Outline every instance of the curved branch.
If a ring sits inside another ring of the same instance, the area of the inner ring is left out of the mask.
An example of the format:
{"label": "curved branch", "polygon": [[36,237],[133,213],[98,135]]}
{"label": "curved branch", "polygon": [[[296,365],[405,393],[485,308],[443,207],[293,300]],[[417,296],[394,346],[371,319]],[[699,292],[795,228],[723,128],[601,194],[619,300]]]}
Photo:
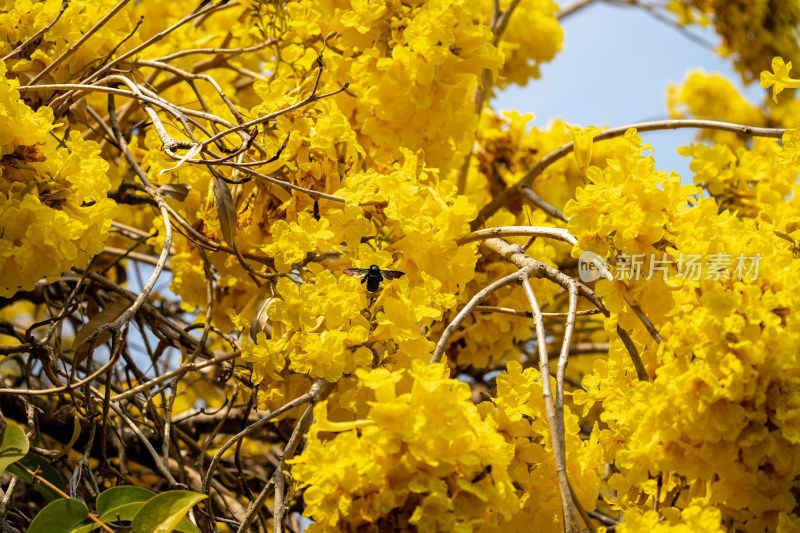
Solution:
{"label": "curved branch", "polygon": [[273,37],[265,40],[261,43],[249,47],[237,48],[209,48],[184,50],[158,58],[154,61],[165,62],[182,57],[196,54],[211,55],[234,54],[239,54],[257,51],[277,43],[278,39]]}
{"label": "curved branch", "polygon": [[[110,398],[110,402],[119,402],[137,394],[138,393],[151,388],[174,377],[183,375],[189,372],[202,370],[204,368],[218,364],[235,358],[241,355],[239,351],[227,354],[199,363],[188,363],[158,376],[122,393],[115,395]],[[196,349],[202,346],[199,342]]]}
{"label": "curved branch", "polygon": [[430,364],[438,363],[441,359],[445,349],[450,339],[457,328],[471,312],[477,306],[490,295],[497,290],[505,286],[518,282],[520,276],[528,276],[533,275],[543,266],[547,266],[542,263],[535,262],[535,264],[527,265],[520,270],[502,278],[489,285],[475,295],[448,325],[439,340],[435,348]]}
{"label": "curved branch", "polygon": [[[622,136],[630,129],[634,128],[639,132],[689,128],[713,129],[732,132],[748,136],[776,138],[781,138],[786,130],[782,128],[766,128],[728,122],[698,119],[676,119],[672,120],[654,121],[627,125],[606,130],[594,137],[594,142],[600,141]],[[480,210],[479,215],[472,224],[472,230],[477,229],[481,222],[489,218],[503,206],[521,193],[525,187],[529,187],[535,178],[542,174],[549,166],[573,151],[573,143],[569,142],[545,156],[530,169],[517,184],[505,190]],[[561,212],[550,206],[551,211]]]}
{"label": "curved branch", "polygon": [[[566,456],[563,444],[565,440],[563,436],[563,420],[559,422],[554,407],[550,380],[549,359],[543,322],[539,306],[528,277],[520,275],[520,279],[531,307],[536,328],[536,333],[540,362],[542,391],[555,459],[556,470],[563,510],[565,531],[571,533],[579,526],[566,473]],[[574,302],[577,306],[577,290],[575,292],[576,297]],[[569,341],[565,335],[565,345]]]}
{"label": "curved branch", "polygon": [[571,15],[593,3],[596,0],[579,0],[569,5],[564,7],[555,17],[560,21],[562,21]]}
{"label": "curved branch", "polygon": [[508,226],[502,227],[489,228],[475,231],[470,234],[460,238],[456,241],[459,246],[472,242],[497,237],[505,237],[526,236],[552,238],[573,245],[577,243],[577,239],[566,229],[562,228],[523,226]]}
{"label": "curved branch", "polygon": [[588,300],[607,317],[611,315],[602,302],[590,288],[553,267],[535,260],[529,256],[520,251],[519,246],[513,245],[499,238],[486,239],[482,244],[501,256],[521,269],[533,265],[541,265],[541,271],[538,277],[547,279],[567,289],[572,283],[576,284],[580,295]]}
{"label": "curved branch", "polygon": [[[505,259],[520,268],[532,265],[542,265],[541,277],[552,281],[569,290],[571,285],[575,285],[579,295],[585,298],[597,307],[604,316],[609,317],[610,313],[604,306],[602,302],[592,290],[583,284],[550,266],[536,261],[522,252],[518,246],[512,245],[499,238],[492,238],[483,242],[484,246],[501,255]],[[637,373],[639,379],[645,381],[650,380],[634,343],[626,331],[618,326],[617,333],[628,351]]]}
{"label": "curved branch", "polygon": [[203,478],[202,492],[208,496],[210,489],[211,477],[217,465],[220,461],[224,453],[240,440],[253,432],[261,426],[283,413],[303,404],[313,402],[319,397],[326,382],[320,379],[316,381],[308,392],[276,409],[263,417],[256,422],[248,426],[222,445],[212,459],[206,472]]}

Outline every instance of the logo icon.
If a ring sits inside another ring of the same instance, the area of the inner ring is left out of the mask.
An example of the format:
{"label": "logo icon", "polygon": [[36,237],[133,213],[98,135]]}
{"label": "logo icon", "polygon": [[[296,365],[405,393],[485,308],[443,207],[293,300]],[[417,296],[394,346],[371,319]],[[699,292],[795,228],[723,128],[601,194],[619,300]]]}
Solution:
{"label": "logo icon", "polygon": [[578,268],[579,277],[581,281],[588,283],[604,277],[609,270],[607,261],[596,253],[589,251],[583,251],[579,257]]}

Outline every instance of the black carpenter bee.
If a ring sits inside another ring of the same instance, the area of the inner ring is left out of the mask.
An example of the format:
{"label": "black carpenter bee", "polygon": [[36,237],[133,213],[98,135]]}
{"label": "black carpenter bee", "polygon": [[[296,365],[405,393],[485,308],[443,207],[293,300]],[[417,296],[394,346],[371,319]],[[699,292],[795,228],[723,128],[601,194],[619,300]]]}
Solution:
{"label": "black carpenter bee", "polygon": [[484,469],[484,470],[477,474],[471,481],[471,483],[477,483],[487,477],[492,471],[492,465],[487,465]]}
{"label": "black carpenter bee", "polygon": [[382,270],[376,265],[371,265],[369,269],[358,269],[360,268],[345,269],[342,273],[354,277],[359,277],[363,276],[361,283],[367,283],[367,290],[371,292],[375,292],[379,290],[380,283],[384,278],[392,280],[393,279],[397,279],[404,275],[404,272],[391,270]]}

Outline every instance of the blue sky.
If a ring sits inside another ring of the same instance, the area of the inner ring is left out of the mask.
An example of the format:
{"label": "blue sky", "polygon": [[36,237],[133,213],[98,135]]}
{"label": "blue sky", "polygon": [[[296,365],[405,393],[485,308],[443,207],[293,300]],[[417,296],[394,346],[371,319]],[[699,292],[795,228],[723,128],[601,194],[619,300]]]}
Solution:
{"label": "blue sky", "polygon": [[[721,58],[710,49],[692,41],[677,29],[657,20],[640,8],[614,6],[598,0],[562,21],[565,34],[562,52],[550,63],[542,66],[542,78],[532,81],[525,87],[511,87],[499,94],[492,102],[494,110],[514,110],[535,115],[534,125],[544,128],[551,119],[561,118],[572,124],[616,127],[637,122],[667,118],[666,93],[669,83],[680,83],[689,71],[695,69],[721,73],[734,82],[751,102],[760,102],[766,92],[755,83],[744,88],[730,61]],[[642,133],[644,141],[653,145],[657,169],[678,171],[685,183],[691,183],[692,176],[688,166],[689,160],[676,154],[677,147],[690,143],[696,130],[683,130]],[[712,30],[691,26],[690,31],[716,46],[720,40]]]}

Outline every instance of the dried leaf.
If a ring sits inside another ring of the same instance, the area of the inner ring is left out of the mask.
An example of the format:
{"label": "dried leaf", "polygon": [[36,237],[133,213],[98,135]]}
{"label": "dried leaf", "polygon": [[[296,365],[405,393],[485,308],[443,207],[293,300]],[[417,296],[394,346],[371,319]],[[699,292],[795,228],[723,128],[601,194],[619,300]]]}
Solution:
{"label": "dried leaf", "polygon": [[275,298],[271,297],[263,301],[260,305],[251,323],[250,330],[250,337],[255,343],[257,340],[257,335],[260,331],[266,333],[267,337],[271,337],[272,328],[269,322],[269,308],[275,300]]}
{"label": "dried leaf", "polygon": [[236,227],[236,211],[231,193],[224,181],[217,179],[214,184],[214,194],[220,225],[221,232],[226,243],[233,247]]}
{"label": "dried leaf", "polygon": [[201,151],[203,147],[202,143],[197,143],[184,155],[174,167],[160,170],[160,175],[162,175],[166,172],[174,170],[181,166],[184,162],[198,154]]}
{"label": "dried leaf", "polygon": [[69,190],[61,190],[44,196],[42,199],[45,202],[54,202],[65,201],[69,198],[70,194]]}
{"label": "dried leaf", "polygon": [[190,185],[180,184],[166,184],[158,187],[157,191],[160,195],[180,201],[184,201],[186,197],[191,189]]}
{"label": "dried leaf", "polygon": [[[103,325],[112,322],[118,318],[132,305],[131,301],[123,297],[120,297],[106,306],[98,313],[91,317],[89,321],[77,332],[73,344],[74,347],[82,345],[75,355],[74,364],[77,365],[88,354],[89,344],[83,344],[86,339],[88,338]],[[105,343],[111,338],[111,331],[105,331],[96,338],[95,346]]]}
{"label": "dried leaf", "polygon": [[70,105],[69,110],[71,117],[71,122],[76,123],[88,124],[89,122],[87,112],[87,103],[85,97],[84,97]]}
{"label": "dried leaf", "polygon": [[46,161],[46,157],[43,153],[41,149],[46,144],[43,142],[37,142],[32,145],[24,145],[20,144],[16,146],[14,152],[10,155],[13,157],[28,162],[42,162]]}
{"label": "dried leaf", "polygon": [[51,458],[51,462],[54,462],[62,457],[68,453],[72,448],[77,441],[80,436],[82,432],[82,427],[78,416],[73,416],[73,433],[67,445],[55,456]]}

